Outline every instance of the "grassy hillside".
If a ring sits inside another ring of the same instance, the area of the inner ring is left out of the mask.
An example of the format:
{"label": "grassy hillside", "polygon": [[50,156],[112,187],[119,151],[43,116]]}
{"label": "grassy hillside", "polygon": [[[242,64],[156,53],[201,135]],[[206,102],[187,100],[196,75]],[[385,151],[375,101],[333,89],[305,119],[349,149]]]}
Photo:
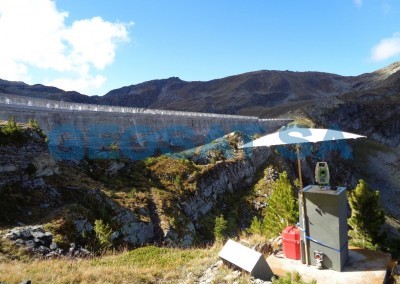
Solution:
{"label": "grassy hillside", "polygon": [[217,261],[217,255],[221,247],[215,246],[208,248],[196,248],[184,250],[173,248],[166,248],[149,246],[113,255],[105,255],[101,257],[86,259],[63,259],[41,260],[32,260],[23,262],[11,260],[0,262],[0,283],[19,283],[24,280],[30,280],[34,283],[129,283],[175,283],[186,280],[190,283],[194,283],[196,279],[200,277],[206,268]]}

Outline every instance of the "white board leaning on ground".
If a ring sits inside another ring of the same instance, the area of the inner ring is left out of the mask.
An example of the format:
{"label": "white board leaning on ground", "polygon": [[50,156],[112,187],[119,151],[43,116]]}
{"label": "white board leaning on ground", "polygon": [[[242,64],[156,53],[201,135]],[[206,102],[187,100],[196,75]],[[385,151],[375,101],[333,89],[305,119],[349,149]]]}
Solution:
{"label": "white board leaning on ground", "polygon": [[250,273],[254,277],[262,280],[269,281],[273,275],[273,273],[262,254],[241,244],[229,239],[224,246],[220,252],[218,256],[224,260],[224,261],[234,265],[241,269]]}

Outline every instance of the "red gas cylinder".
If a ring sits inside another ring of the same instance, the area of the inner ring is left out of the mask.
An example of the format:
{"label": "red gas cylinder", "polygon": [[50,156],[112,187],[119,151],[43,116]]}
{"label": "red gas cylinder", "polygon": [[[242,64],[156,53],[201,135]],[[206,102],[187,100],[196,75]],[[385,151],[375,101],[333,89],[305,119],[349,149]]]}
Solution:
{"label": "red gas cylinder", "polygon": [[297,227],[293,226],[287,226],[282,232],[282,239],[284,256],[287,258],[298,260],[301,258],[300,249],[300,231]]}

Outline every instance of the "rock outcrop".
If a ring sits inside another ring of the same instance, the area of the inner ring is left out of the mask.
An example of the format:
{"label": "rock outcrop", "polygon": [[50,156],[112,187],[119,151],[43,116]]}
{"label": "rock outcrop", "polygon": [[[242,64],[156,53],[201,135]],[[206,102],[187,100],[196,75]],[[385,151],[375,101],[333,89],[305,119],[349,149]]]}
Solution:
{"label": "rock outcrop", "polygon": [[254,149],[253,154],[248,158],[231,162],[225,162],[217,164],[208,172],[204,174],[197,184],[197,188],[195,194],[191,197],[183,204],[183,208],[186,214],[192,222],[195,222],[210,211],[216,203],[217,198],[228,192],[232,193],[236,190],[251,185],[255,172],[266,160],[270,154],[270,149]]}
{"label": "rock outcrop", "polygon": [[[124,242],[134,246],[140,246],[144,244],[152,242],[154,238],[153,225],[151,222],[145,222],[140,220],[135,212],[123,207],[117,203],[98,189],[92,189],[86,190],[82,189],[78,189],[80,193],[96,200],[98,207],[104,206],[111,214],[113,216],[111,220],[114,228],[119,228],[112,232],[112,241],[122,240]],[[91,233],[93,230],[93,224],[84,219],[75,220],[74,223],[78,233],[84,231]]]}
{"label": "rock outcrop", "polygon": [[71,242],[69,250],[64,250],[58,247],[57,243],[53,242],[53,235],[50,231],[45,231],[44,227],[40,225],[35,226],[28,226],[16,227],[10,230],[2,236],[6,239],[13,242],[16,246],[23,247],[30,253],[35,256],[46,258],[51,258],[64,256],[79,257],[86,257],[92,255],[89,251]]}
{"label": "rock outcrop", "polygon": [[[46,142],[42,138],[38,137],[36,133],[31,130],[26,130],[33,134],[32,138],[22,145],[16,144],[5,145],[0,147],[0,186],[17,182],[29,182],[36,180],[34,183],[40,183],[39,179],[45,176],[50,176],[58,172],[59,169],[55,161],[48,151]],[[31,185],[36,187],[39,185]]]}

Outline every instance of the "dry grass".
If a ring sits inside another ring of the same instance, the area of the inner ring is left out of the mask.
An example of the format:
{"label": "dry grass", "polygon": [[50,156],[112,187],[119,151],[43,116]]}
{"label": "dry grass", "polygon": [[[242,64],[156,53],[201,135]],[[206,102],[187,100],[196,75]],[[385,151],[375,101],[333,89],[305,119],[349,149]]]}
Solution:
{"label": "dry grass", "polygon": [[[137,249],[132,251],[114,255],[104,256],[100,258],[73,260],[65,259],[43,260],[36,260],[27,262],[15,261],[6,261],[0,263],[0,282],[9,283],[19,283],[24,280],[30,280],[34,283],[152,283],[177,283],[192,279],[197,279],[204,271],[207,267],[216,261],[218,252],[221,247],[186,249],[162,248],[150,246]],[[188,274],[193,275],[188,278]]]}

